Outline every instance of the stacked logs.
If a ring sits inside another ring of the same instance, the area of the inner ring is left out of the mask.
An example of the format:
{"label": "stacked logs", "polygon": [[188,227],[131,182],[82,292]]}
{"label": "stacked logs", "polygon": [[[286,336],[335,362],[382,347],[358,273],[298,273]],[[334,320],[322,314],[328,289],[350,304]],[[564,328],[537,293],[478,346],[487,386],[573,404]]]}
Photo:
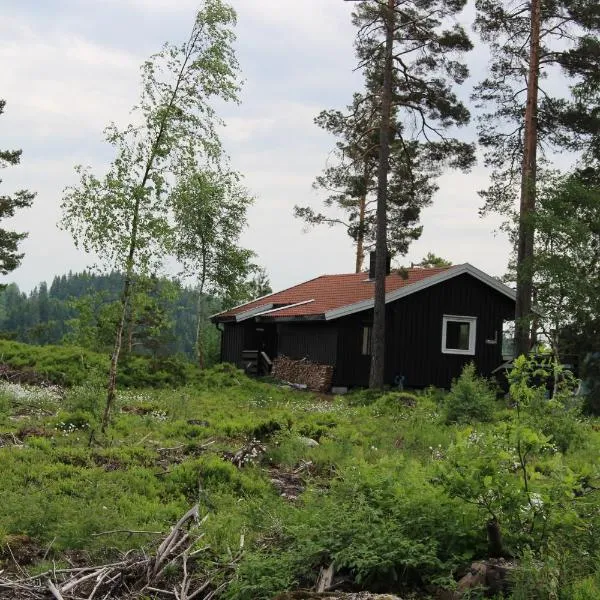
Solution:
{"label": "stacked logs", "polygon": [[306,359],[298,360],[293,360],[284,356],[280,356],[273,361],[272,376],[280,380],[291,383],[305,385],[309,390],[322,393],[326,393],[330,391],[332,383],[334,367],[330,365],[319,364],[310,362]]}

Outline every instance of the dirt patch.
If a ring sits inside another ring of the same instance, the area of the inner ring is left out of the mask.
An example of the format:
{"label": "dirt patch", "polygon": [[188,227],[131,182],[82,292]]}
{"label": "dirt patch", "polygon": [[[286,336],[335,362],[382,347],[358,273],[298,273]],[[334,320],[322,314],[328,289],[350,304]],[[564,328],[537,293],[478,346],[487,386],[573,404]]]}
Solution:
{"label": "dirt patch", "polygon": [[7,535],[0,546],[0,559],[9,571],[17,570],[21,566],[32,564],[43,555],[44,551],[28,535]]}
{"label": "dirt patch", "polygon": [[313,470],[313,465],[312,461],[303,461],[294,469],[287,469],[280,467],[272,467],[268,470],[271,483],[277,490],[281,497],[294,502],[306,488],[306,483],[305,479],[307,475],[311,474]]}
{"label": "dirt patch", "polygon": [[92,457],[96,465],[101,467],[108,472],[120,470],[125,470],[126,466],[124,463],[113,457],[108,457],[100,455],[93,455]]}
{"label": "dirt patch", "polygon": [[270,481],[277,490],[281,497],[294,502],[305,489],[305,484],[303,478],[297,474],[289,471],[288,472],[275,468],[269,469]]}
{"label": "dirt patch", "polygon": [[27,426],[23,427],[18,431],[17,436],[19,439],[24,440],[29,437],[39,437],[50,438],[54,437],[54,432],[43,427],[33,426]]}
{"label": "dirt patch", "polygon": [[127,405],[123,405],[120,409],[122,413],[140,415],[147,415],[152,413],[155,409],[155,407]]}
{"label": "dirt patch", "polygon": [[7,381],[13,383],[25,384],[42,387],[49,387],[54,389],[58,389],[56,385],[32,369],[16,369],[5,363],[0,363],[0,380]]}

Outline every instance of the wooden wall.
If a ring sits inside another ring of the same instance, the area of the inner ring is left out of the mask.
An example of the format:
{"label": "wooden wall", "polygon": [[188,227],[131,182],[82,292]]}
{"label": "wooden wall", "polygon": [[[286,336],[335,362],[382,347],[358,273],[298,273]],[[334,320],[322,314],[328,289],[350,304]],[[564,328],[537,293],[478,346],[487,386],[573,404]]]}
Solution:
{"label": "wooden wall", "polygon": [[282,323],[277,326],[278,334],[278,355],[296,359],[308,358],[312,362],[336,366],[337,360],[337,327],[335,323],[327,322],[317,323]]}
{"label": "wooden wall", "polygon": [[[386,379],[392,382],[395,375],[405,375],[405,385],[416,387],[431,385],[448,388],[452,379],[459,375],[464,365],[473,360],[481,374],[489,376],[493,370],[502,363],[501,344],[503,319],[514,319],[514,302],[468,274],[464,274],[409,296],[389,306],[390,323],[386,328],[388,357],[386,361]],[[441,352],[442,336],[442,320],[444,315],[477,316],[475,356],[445,354]],[[497,344],[487,344],[486,339],[497,339]]]}
{"label": "wooden wall", "polygon": [[243,367],[242,358],[242,352],[244,349],[244,338],[245,332],[244,328],[241,324],[231,323],[224,323],[221,342],[221,362],[227,362],[235,364],[241,368]]}

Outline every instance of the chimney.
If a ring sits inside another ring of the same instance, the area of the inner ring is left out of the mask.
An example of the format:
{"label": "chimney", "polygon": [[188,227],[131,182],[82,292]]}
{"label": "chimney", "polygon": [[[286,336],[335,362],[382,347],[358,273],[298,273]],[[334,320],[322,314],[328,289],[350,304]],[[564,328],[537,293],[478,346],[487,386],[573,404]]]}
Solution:
{"label": "chimney", "polygon": [[[370,254],[369,275],[369,280],[375,280],[376,252],[371,250]],[[391,270],[391,255],[388,251],[387,255],[386,266],[386,275],[389,275]]]}

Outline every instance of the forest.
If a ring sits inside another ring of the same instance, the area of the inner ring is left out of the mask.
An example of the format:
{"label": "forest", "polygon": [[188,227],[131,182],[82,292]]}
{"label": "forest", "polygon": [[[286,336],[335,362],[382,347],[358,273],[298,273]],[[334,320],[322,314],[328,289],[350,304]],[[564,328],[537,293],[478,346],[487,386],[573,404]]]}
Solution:
{"label": "forest", "polygon": [[[122,274],[114,273],[105,275],[84,272],[55,276],[49,285],[43,281],[28,294],[21,292],[16,284],[9,284],[0,294],[0,334],[3,338],[36,345],[59,344],[63,343],[75,345],[98,352],[109,353],[117,321],[119,296],[123,282]],[[197,292],[168,279],[149,281],[144,292],[138,294],[137,305],[127,329],[127,351],[139,354],[162,356],[181,354],[194,362],[196,355],[196,314]],[[219,349],[219,333],[207,322],[205,326],[204,342],[206,346],[207,366],[213,366],[218,359]],[[222,299],[206,298],[207,314],[217,313],[223,305]]]}

